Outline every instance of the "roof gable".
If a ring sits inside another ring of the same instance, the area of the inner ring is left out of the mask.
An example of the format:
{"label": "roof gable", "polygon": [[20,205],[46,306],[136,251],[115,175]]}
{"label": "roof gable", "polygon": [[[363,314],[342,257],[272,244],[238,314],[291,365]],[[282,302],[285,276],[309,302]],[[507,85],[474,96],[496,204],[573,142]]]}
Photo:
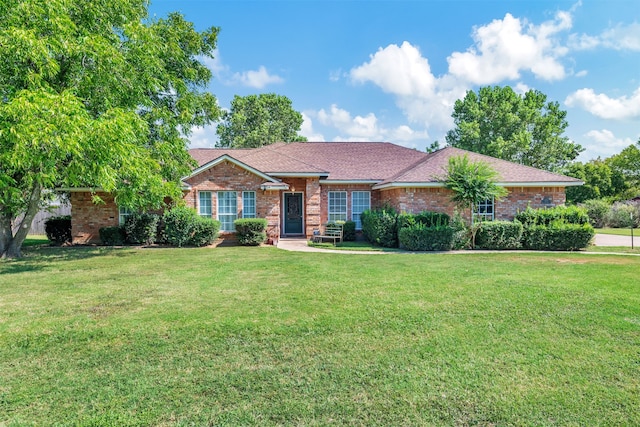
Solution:
{"label": "roof gable", "polygon": [[185,181],[223,162],[227,161],[240,167],[264,179],[268,182],[279,183],[280,181],[270,176],[259,170],[252,167],[241,161],[236,159],[228,154],[225,153],[203,164],[199,167],[194,170],[191,174],[183,178],[182,180]]}

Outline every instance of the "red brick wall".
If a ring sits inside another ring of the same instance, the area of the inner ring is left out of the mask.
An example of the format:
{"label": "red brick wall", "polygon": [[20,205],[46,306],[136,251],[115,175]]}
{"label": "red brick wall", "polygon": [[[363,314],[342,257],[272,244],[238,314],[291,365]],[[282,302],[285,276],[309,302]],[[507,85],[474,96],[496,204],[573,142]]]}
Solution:
{"label": "red brick wall", "polygon": [[[457,207],[450,201],[451,191],[444,188],[396,188],[394,189],[380,191],[379,203],[376,207],[380,206],[387,202],[396,208],[399,212],[416,213],[426,210],[446,213],[452,216]],[[534,208],[550,207],[564,204],[566,200],[564,187],[512,187],[507,189],[510,193],[501,201],[497,201],[495,205],[495,218],[502,220],[512,220],[516,214],[530,206]],[[464,218],[469,220],[469,214],[468,209],[461,212]]]}
{"label": "red brick wall", "polygon": [[[242,214],[242,191],[256,191],[256,216],[262,218],[266,218],[268,223],[267,230],[268,237],[276,237],[280,235],[280,191],[264,191],[259,188],[266,180],[228,161],[225,161],[185,181],[193,187],[185,194],[184,198],[188,206],[198,209],[198,191],[212,191],[212,207],[213,217],[216,218],[217,208],[217,198],[214,192],[221,191],[236,191],[238,212],[240,218]],[[223,237],[233,240],[229,233],[220,233]]]}
{"label": "red brick wall", "polygon": [[96,193],[106,203],[100,204],[93,203],[92,194],[89,192],[71,192],[72,242],[76,244],[99,243],[99,229],[108,226],[118,226],[119,211],[111,194],[105,193]]}

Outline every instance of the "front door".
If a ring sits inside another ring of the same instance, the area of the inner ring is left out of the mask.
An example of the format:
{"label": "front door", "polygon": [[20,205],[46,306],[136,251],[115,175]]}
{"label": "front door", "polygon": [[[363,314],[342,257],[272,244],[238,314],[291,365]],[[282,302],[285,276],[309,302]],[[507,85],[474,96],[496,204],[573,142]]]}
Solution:
{"label": "front door", "polygon": [[284,206],[285,210],[284,223],[284,232],[286,235],[299,234],[303,234],[303,218],[302,197],[302,193],[284,193]]}

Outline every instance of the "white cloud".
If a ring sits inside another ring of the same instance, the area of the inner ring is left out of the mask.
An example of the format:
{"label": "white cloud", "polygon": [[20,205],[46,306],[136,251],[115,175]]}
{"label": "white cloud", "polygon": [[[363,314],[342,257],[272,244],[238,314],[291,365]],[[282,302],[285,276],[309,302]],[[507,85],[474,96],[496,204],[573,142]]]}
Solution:
{"label": "white cloud", "polygon": [[583,135],[593,142],[585,144],[585,150],[579,158],[587,160],[593,159],[598,157],[605,158],[620,152],[620,151],[635,142],[629,138],[618,138],[609,130],[604,129],[600,130],[592,130]]}
{"label": "white cloud", "polygon": [[392,44],[383,49],[379,49],[375,54],[370,56],[370,61],[351,70],[351,78],[356,82],[363,83],[369,81],[377,85],[385,92],[403,96],[409,96],[428,97],[433,95],[436,79],[432,73],[427,59],[422,56],[418,48],[406,41],[400,46]]}
{"label": "white cloud", "polygon": [[303,122],[301,126],[300,134],[306,137],[308,141],[319,142],[325,141],[324,137],[321,133],[317,133],[313,128],[313,122],[310,116],[304,112],[301,113],[303,118]]}
{"label": "white cloud", "polygon": [[553,21],[548,21],[537,26],[508,14],[501,20],[494,20],[489,24],[474,29],[473,36],[475,44],[465,52],[455,52],[448,58],[450,74],[474,84],[481,85],[493,84],[505,80],[514,80],[520,78],[521,71],[531,71],[536,77],[546,80],[556,80],[564,78],[566,74],[564,67],[558,59],[567,54],[567,49],[560,44],[556,37],[560,32],[570,29],[573,23],[570,12],[559,11]]}
{"label": "white cloud", "polygon": [[412,143],[419,140],[425,140],[429,137],[427,131],[417,131],[406,125],[388,129],[380,125],[378,119],[374,113],[369,113],[365,115],[358,115],[354,116],[346,110],[340,108],[334,104],[328,110],[322,109],[317,112],[305,112],[306,117],[313,116],[324,126],[336,129],[339,134],[334,139],[334,141],[391,141],[403,145],[416,145]]}
{"label": "white cloud", "polygon": [[210,69],[215,79],[216,78],[220,78],[224,76],[229,70],[227,65],[224,65],[218,49],[216,49],[213,54],[213,58],[209,57],[200,57],[201,62]]}
{"label": "white cloud", "polygon": [[518,82],[513,88],[514,92],[515,92],[518,94],[523,95],[528,92],[531,88],[529,86],[522,82]]}
{"label": "white cloud", "polygon": [[264,66],[260,66],[257,71],[247,71],[240,73],[234,73],[233,80],[246,86],[260,89],[270,84],[284,83],[284,79],[279,76],[269,74],[267,70]]}
{"label": "white cloud", "polygon": [[588,71],[586,70],[582,70],[576,73],[575,74],[576,77],[584,77],[588,75]]}
{"label": "white cloud", "polygon": [[189,148],[213,148],[218,140],[219,139],[216,133],[217,125],[210,125],[203,127],[197,127],[193,128],[190,136],[189,137],[190,145],[189,143]]}
{"label": "white cloud", "polygon": [[589,50],[601,47],[617,50],[627,50],[636,52],[640,51],[640,23],[636,22],[628,25],[619,24],[604,31],[600,34],[596,36],[592,36],[584,34],[580,35],[572,35],[569,41],[570,47],[577,50]]}
{"label": "white cloud", "polygon": [[569,95],[565,100],[565,104],[571,107],[579,107],[598,117],[605,119],[619,119],[617,120],[637,118],[640,117],[640,88],[636,89],[630,97],[624,96],[617,98],[612,98],[604,94],[596,94],[593,89],[585,88],[577,91]]}

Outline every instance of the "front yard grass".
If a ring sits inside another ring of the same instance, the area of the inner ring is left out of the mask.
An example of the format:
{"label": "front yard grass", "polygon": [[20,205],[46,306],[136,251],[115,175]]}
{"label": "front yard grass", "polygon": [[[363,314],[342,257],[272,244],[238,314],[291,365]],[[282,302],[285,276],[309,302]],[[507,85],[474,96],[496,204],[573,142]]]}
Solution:
{"label": "front yard grass", "polygon": [[582,425],[640,425],[640,312],[639,257],[564,253],[391,254],[384,256],[287,252],[268,247],[221,247],[213,249],[53,248],[30,248],[25,259],[0,262],[0,425],[163,425]]}
{"label": "front yard grass", "polygon": [[[595,230],[595,232],[601,234],[605,234],[625,236],[631,236],[631,229],[629,228],[599,228]],[[633,233],[634,231],[634,236],[640,236],[640,228],[634,228]]]}

